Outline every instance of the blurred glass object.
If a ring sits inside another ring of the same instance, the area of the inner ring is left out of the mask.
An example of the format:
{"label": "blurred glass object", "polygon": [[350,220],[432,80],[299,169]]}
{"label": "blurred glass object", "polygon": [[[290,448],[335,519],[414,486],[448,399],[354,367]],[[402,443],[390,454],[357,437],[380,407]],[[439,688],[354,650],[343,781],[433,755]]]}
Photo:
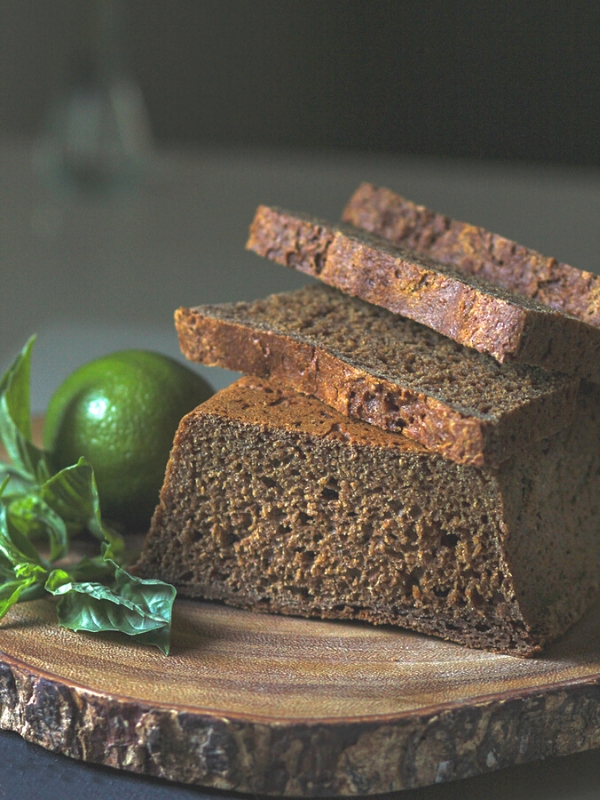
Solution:
{"label": "blurred glass object", "polygon": [[34,150],[34,166],[49,188],[61,192],[105,193],[134,187],[142,181],[148,169],[151,151],[151,134],[141,89],[126,68],[123,25],[124,19],[124,0],[91,0],[85,3],[85,22],[77,45],[74,49],[66,76],[50,108],[44,129]]}

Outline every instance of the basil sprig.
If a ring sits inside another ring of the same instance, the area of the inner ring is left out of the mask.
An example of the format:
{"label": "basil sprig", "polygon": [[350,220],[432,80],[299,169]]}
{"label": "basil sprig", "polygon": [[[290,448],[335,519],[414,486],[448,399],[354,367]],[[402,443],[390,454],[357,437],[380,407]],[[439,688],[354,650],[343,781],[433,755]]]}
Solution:
{"label": "basil sprig", "polygon": [[[123,569],[127,559],[123,537],[103,523],[93,468],[83,457],[78,463],[57,472],[53,471],[44,451],[33,444],[30,408],[30,378],[31,354],[34,341],[32,337],[0,380],[0,438],[10,458],[10,464],[0,462],[0,619],[15,603],[42,597],[46,592],[57,597],[58,624],[71,630],[93,632],[120,631],[145,644],[156,645],[163,653],[168,654],[172,609],[176,591],[174,587],[159,580],[136,578]],[[74,564],[62,563],[67,555],[71,536],[86,530],[100,541],[101,553],[91,558],[84,558]],[[43,555],[36,545],[47,542]]]}

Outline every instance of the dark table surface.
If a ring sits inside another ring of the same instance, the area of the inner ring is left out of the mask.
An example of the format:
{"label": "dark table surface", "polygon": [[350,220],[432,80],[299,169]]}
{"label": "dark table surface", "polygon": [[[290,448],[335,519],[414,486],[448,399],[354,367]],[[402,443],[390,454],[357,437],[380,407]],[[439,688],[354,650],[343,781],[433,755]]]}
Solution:
{"label": "dark table surface", "polygon": [[[47,751],[25,741],[14,732],[0,732],[0,798],[26,797],[38,800],[80,800],[87,797],[96,800],[221,800],[256,796],[191,787],[86,764]],[[460,781],[385,795],[390,800],[511,800],[592,800],[600,797],[600,752],[594,751],[523,765]]]}

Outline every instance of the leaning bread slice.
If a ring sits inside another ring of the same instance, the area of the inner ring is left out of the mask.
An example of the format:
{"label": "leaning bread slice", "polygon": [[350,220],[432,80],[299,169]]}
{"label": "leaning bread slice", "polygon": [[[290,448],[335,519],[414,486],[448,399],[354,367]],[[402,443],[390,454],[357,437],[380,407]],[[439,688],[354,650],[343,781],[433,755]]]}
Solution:
{"label": "leaning bread slice", "polygon": [[467,348],[419,324],[318,283],[291,293],[276,295],[254,302],[203,306],[176,311],[176,325],[183,354],[190,360],[262,377],[273,377],[306,394],[314,395],[337,410],[389,430],[399,431],[458,463],[497,464],[531,442],[547,437],[571,423],[579,380],[563,374],[521,364],[500,365],[490,357]]}
{"label": "leaning bread slice", "polygon": [[343,221],[383,237],[397,245],[453,266],[463,272],[481,277],[505,289],[533,299],[553,309],[568,313],[589,324],[600,327],[600,277],[545,256],[529,248],[479,227],[452,219],[408,200],[388,189],[364,182],[352,196],[343,213]]}
{"label": "leaning bread slice", "polygon": [[590,326],[571,316],[550,309],[531,299],[514,294],[474,276],[464,274],[454,268],[401,249],[382,238],[345,224],[336,225],[301,214],[260,206],[252,223],[247,247],[262,256],[309,274],[341,290],[419,322],[462,344],[492,355],[500,362],[515,361],[555,369],[600,383],[600,329]]}
{"label": "leaning bread slice", "polygon": [[314,399],[260,379],[246,378],[210,399],[183,419],[176,435],[160,499],[136,572],[143,577],[155,576],[174,584],[183,596],[212,599],[260,611],[398,625],[468,645],[516,655],[532,655],[577,620],[598,593],[600,569],[600,389],[588,383],[579,396],[579,413],[574,424],[492,469],[460,466],[404,437],[349,418]]}

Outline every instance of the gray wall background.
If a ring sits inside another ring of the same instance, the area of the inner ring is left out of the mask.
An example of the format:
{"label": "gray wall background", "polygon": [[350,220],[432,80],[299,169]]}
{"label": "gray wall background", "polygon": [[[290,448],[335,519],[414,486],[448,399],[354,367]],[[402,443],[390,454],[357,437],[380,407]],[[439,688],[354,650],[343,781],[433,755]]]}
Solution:
{"label": "gray wall background", "polygon": [[[143,90],[157,141],[353,149],[364,151],[588,165],[600,165],[600,3],[585,0],[240,0],[128,0],[124,24],[130,66]],[[82,19],[92,0],[0,0],[0,133],[31,134],[38,131],[48,99],[81,35]]]}

